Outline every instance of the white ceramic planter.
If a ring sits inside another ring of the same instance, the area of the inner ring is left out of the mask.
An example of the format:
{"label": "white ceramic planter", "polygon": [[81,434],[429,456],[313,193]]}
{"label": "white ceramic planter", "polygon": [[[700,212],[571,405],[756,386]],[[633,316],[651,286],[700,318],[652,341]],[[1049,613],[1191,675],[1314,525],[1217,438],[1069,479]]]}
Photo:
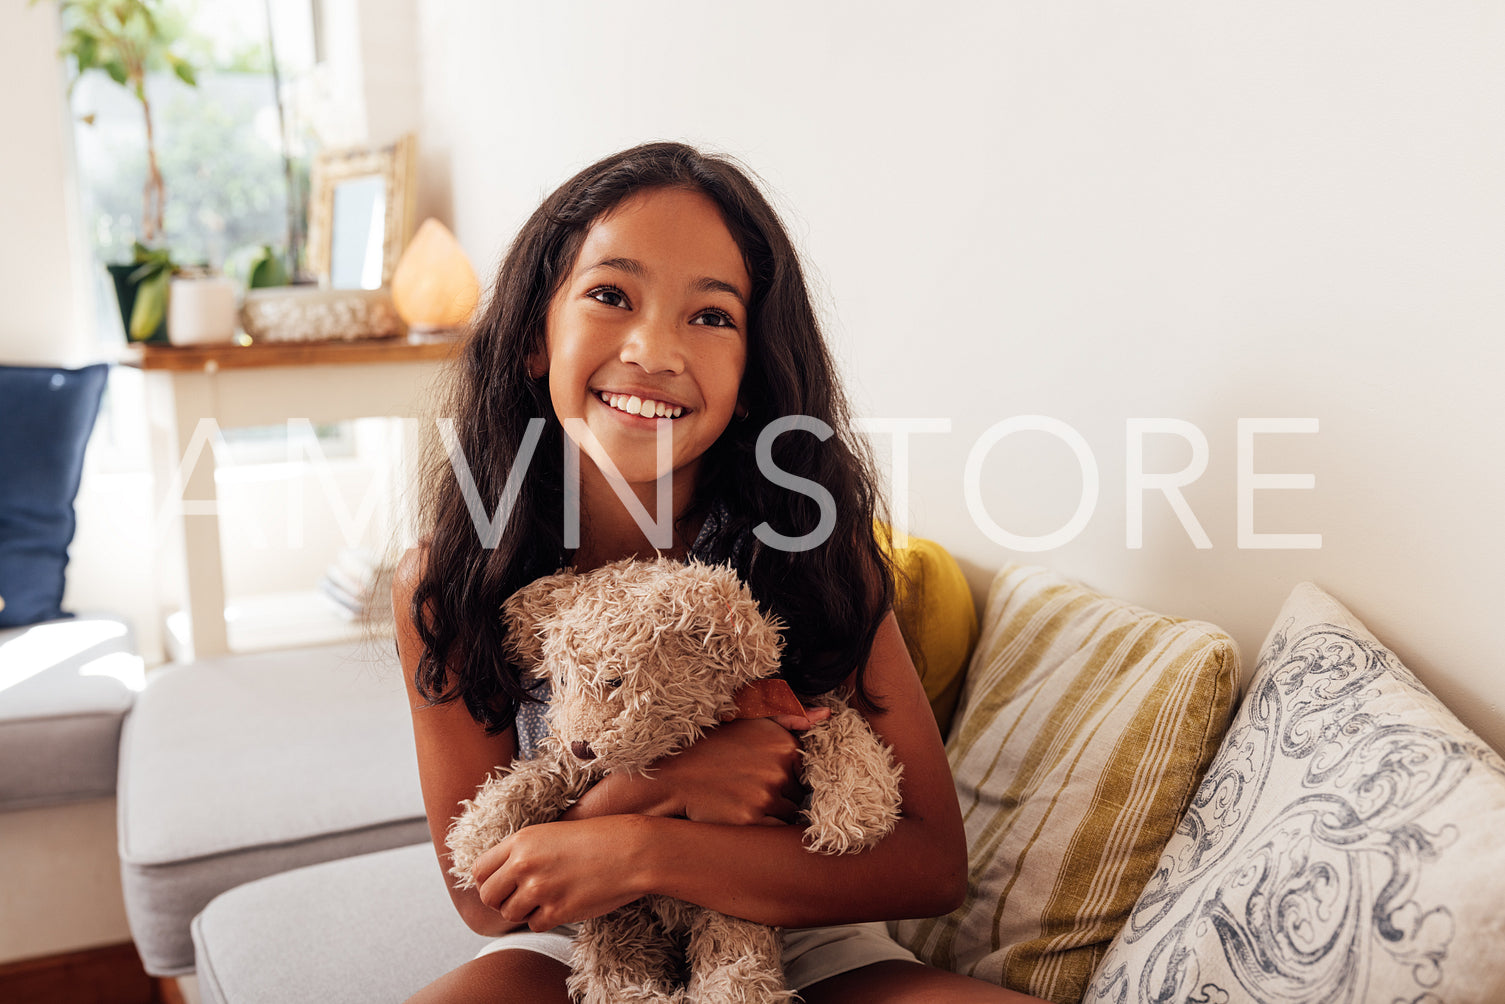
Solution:
{"label": "white ceramic planter", "polygon": [[171,282],[167,318],[167,337],[173,345],[188,345],[232,342],[235,335],[237,315],[235,282],[221,275],[189,278],[174,278]]}

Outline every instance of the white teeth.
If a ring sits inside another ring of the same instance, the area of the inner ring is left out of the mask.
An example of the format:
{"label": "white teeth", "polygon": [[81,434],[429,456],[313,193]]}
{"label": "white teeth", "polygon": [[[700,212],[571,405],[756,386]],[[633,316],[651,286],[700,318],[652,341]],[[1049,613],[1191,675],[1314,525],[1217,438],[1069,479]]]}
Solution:
{"label": "white teeth", "polygon": [[669,405],[664,402],[641,398],[637,396],[611,393],[597,395],[605,403],[617,410],[644,417],[677,418],[681,416],[684,410],[682,406]]}

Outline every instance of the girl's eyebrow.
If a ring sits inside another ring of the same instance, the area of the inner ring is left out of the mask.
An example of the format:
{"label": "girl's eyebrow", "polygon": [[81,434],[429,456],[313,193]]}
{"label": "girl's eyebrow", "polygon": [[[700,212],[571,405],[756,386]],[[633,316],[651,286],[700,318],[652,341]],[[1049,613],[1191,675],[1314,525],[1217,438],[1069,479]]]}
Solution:
{"label": "girl's eyebrow", "polygon": [[597,269],[604,268],[625,272],[636,277],[642,277],[647,271],[639,261],[623,257],[612,257],[597,262],[583,271],[588,273]]}
{"label": "girl's eyebrow", "polygon": [[[698,292],[724,292],[736,298],[741,305],[746,306],[746,298],[739,288],[729,282],[709,276],[696,278],[690,285],[690,290]],[[603,268],[617,270],[642,279],[646,274],[646,268],[638,260],[622,257],[612,257],[597,262],[584,270],[584,274]]]}
{"label": "girl's eyebrow", "polygon": [[735,297],[740,304],[746,306],[745,297],[737,287],[726,281],[707,276],[696,279],[691,285],[691,289],[698,292],[723,292]]}

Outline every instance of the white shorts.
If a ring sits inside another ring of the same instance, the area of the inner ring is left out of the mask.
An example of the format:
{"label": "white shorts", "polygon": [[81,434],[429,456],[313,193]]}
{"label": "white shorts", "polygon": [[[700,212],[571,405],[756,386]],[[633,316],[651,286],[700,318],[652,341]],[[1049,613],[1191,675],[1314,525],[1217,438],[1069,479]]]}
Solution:
{"label": "white shorts", "polygon": [[[892,940],[883,922],[809,928],[789,928],[782,931],[782,961],[787,986],[794,990],[804,989],[833,976],[879,962],[893,960],[916,962],[915,955]],[[578,925],[563,925],[546,932],[517,931],[499,937],[483,948],[477,957],[504,950],[526,950],[547,956],[568,966]]]}

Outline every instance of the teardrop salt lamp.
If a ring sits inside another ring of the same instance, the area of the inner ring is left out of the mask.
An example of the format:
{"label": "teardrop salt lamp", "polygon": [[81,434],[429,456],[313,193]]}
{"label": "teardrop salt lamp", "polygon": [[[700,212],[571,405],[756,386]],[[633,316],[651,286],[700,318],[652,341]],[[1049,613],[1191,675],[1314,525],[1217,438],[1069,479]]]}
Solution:
{"label": "teardrop salt lamp", "polygon": [[476,273],[459,243],[449,229],[436,219],[430,218],[423,222],[401,256],[392,276],[390,291],[395,308],[413,334],[452,334],[469,322],[479,299],[479,285]]}

